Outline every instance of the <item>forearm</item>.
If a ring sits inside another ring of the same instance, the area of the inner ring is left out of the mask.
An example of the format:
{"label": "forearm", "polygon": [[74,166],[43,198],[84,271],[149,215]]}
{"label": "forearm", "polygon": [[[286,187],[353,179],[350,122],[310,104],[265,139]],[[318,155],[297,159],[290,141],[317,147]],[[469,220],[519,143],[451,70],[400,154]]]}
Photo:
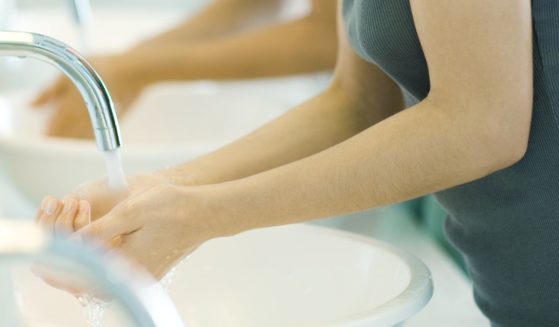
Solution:
{"label": "forearm", "polygon": [[387,205],[444,189],[477,179],[504,167],[502,162],[512,163],[499,157],[503,151],[498,148],[499,141],[493,146],[486,136],[490,126],[471,114],[454,111],[450,113],[434,108],[428,103],[424,103],[402,112],[323,152],[272,170],[240,180],[203,188],[204,195],[214,219],[213,223],[222,235],[232,234],[253,228],[292,223],[357,211]]}
{"label": "forearm", "polygon": [[400,92],[397,86],[386,78],[370,89],[379,93],[374,104],[360,102],[335,84],[323,93],[293,109],[286,114],[262,127],[243,138],[210,154],[165,171],[170,176],[179,182],[183,179],[186,183],[207,184],[219,183],[248,176],[309,156],[341,142],[351,137],[377,122],[400,110],[403,106]]}
{"label": "forearm", "polygon": [[[272,26],[229,37],[190,44],[182,44],[154,47],[128,53],[121,60],[131,74],[135,75],[135,80],[141,80],[146,84],[162,81],[208,79],[229,79],[252,78],[312,72],[334,68],[336,53],[336,37],[333,29],[308,19],[303,19],[279,25]],[[318,40],[309,44],[308,40]]]}
{"label": "forearm", "polygon": [[229,35],[254,25],[259,22],[264,20],[269,21],[273,19],[282,3],[282,0],[267,0],[263,1],[245,0],[217,0],[212,2],[200,11],[173,28],[142,42],[136,46],[136,49],[148,46],[186,42],[202,39],[207,39]]}

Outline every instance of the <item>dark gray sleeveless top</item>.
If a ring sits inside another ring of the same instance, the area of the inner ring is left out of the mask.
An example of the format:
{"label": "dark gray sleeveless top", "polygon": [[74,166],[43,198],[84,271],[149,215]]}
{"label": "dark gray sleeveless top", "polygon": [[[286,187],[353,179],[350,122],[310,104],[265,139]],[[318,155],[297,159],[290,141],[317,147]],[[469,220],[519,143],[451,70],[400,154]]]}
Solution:
{"label": "dark gray sleeveless top", "polygon": [[[439,201],[449,213],[445,227],[448,236],[455,246],[463,252],[474,284],[474,295],[478,305],[494,326],[505,327],[559,326],[559,0],[533,0],[534,52],[535,93],[532,124],[527,154],[517,164],[486,177],[436,194]],[[343,11],[350,43],[356,52],[365,59],[378,65],[418,102],[426,97],[430,87],[427,66],[415,28],[409,0],[344,0]]]}

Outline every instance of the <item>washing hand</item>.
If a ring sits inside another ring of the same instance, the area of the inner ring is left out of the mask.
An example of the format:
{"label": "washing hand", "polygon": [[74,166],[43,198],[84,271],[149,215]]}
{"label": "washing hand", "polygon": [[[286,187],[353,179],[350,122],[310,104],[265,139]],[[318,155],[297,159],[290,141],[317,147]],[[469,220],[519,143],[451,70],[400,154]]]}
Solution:
{"label": "washing hand", "polygon": [[[56,108],[47,128],[47,135],[72,138],[92,138],[93,136],[90,119],[84,103],[83,99],[73,83],[66,76],[60,76],[54,83],[40,93],[32,102],[32,106],[39,109],[48,104],[55,104]],[[89,61],[100,75],[108,88],[114,102],[118,110],[119,117],[122,117],[141,92],[144,86],[138,79],[131,77],[129,73],[124,67],[120,58],[116,57],[102,57],[94,58]]]}
{"label": "washing hand", "polygon": [[109,213],[83,228],[76,233],[80,239],[91,239],[102,244],[110,244],[119,239],[116,249],[127,258],[146,269],[155,279],[160,279],[183,257],[195,249],[202,243],[218,235],[212,223],[212,215],[204,204],[204,201],[193,188],[168,184],[162,184],[145,189],[130,196],[115,207]]}

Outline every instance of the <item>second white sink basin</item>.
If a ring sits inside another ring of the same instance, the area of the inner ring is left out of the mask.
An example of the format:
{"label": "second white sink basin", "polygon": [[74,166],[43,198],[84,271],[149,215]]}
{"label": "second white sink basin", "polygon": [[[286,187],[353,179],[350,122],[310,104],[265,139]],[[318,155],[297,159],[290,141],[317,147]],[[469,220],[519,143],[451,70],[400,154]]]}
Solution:
{"label": "second white sink basin", "polygon": [[[378,241],[348,233],[309,225],[291,225],[250,231],[234,237],[213,240],[205,244],[178,266],[169,293],[187,327],[385,327],[399,325],[424,307],[432,296],[432,284],[429,270],[414,257]],[[69,295],[48,286],[31,274],[22,270],[16,274],[15,286],[23,314],[30,319],[31,327],[54,322],[60,327],[85,327],[82,310],[76,300]],[[115,322],[110,310],[106,320],[106,327],[124,327]]]}
{"label": "second white sink basin", "polygon": [[[253,130],[289,109],[295,104],[318,92],[327,84],[328,78],[325,74],[281,79],[217,83],[199,82],[159,85],[150,89],[138,100],[132,113],[122,124],[125,172],[129,174],[161,168],[188,160],[226,144]],[[0,161],[7,174],[23,193],[37,203],[46,193],[61,196],[72,191],[78,184],[105,175],[103,159],[93,143],[47,138],[41,135],[51,111],[38,112],[30,109],[28,103],[47,82],[59,73],[46,64],[33,60],[22,61],[12,60],[9,65],[0,66],[0,71],[6,72],[0,76]],[[140,40],[168,28],[190,12],[187,7],[206,0],[199,0],[177,8],[159,3],[118,6],[112,2],[94,6],[90,43],[92,52],[98,54],[120,51]],[[19,12],[18,29],[46,34],[57,38],[73,46],[79,45],[71,20],[60,2],[59,6],[32,6]],[[122,25],[123,19],[131,23]]]}
{"label": "second white sink basin", "polygon": [[[301,78],[252,82],[218,83],[204,82],[160,85],[147,91],[122,123],[123,144],[122,148],[125,172],[130,174],[157,169],[186,161],[218,148],[246,134],[283,113],[292,106],[295,101],[307,97],[313,85],[313,78]],[[47,194],[62,196],[74,190],[77,185],[89,180],[98,178],[106,174],[102,155],[91,141],[48,138],[42,135],[48,118],[52,111],[48,109],[41,111],[30,109],[28,103],[32,92],[11,93],[0,99],[0,161],[7,174],[25,195],[36,202]],[[291,96],[280,98],[278,94],[281,90],[291,92]],[[319,89],[315,82],[314,93]]]}

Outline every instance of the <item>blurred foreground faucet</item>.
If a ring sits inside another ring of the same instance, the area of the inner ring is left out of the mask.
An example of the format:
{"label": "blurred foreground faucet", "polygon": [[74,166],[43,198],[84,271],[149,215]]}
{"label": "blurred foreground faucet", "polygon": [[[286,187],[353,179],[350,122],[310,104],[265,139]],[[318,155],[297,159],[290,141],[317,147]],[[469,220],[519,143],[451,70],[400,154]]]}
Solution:
{"label": "blurred foreground faucet", "polygon": [[83,97],[89,112],[98,148],[103,151],[113,151],[120,147],[121,141],[119,127],[112,100],[106,87],[100,77],[86,60],[78,53],[67,45],[57,40],[47,36],[33,33],[0,31],[0,56],[32,57],[52,64],[64,72],[77,87]]}
{"label": "blurred foreground faucet", "polygon": [[64,273],[82,277],[93,281],[97,289],[120,303],[122,308],[127,315],[132,326],[145,327],[184,327],[175,305],[159,285],[147,287],[156,282],[147,275],[142,275],[129,265],[109,257],[103,257],[83,244],[61,239],[54,238],[47,234],[33,221],[0,219],[0,326],[21,327],[26,326],[15,299],[10,270],[11,266],[23,263],[39,262]]}

